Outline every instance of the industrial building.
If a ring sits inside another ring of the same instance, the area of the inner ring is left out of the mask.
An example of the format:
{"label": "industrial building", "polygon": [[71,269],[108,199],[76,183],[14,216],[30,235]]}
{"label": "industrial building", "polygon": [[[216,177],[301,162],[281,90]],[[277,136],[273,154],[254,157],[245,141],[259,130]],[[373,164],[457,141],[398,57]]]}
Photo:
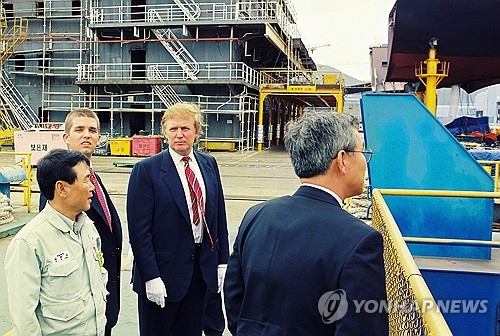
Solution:
{"label": "industrial building", "polygon": [[[288,0],[234,1],[152,0],[78,0],[14,1],[2,0],[2,5],[7,26],[12,27],[17,19],[26,20],[27,32],[23,39],[3,65],[3,87],[10,86],[19,93],[17,105],[25,106],[36,123],[51,123],[62,122],[69,111],[77,107],[90,107],[96,111],[101,121],[101,132],[112,137],[139,134],[160,134],[160,120],[165,108],[178,101],[186,101],[199,104],[207,122],[202,139],[207,147],[242,150],[255,148],[257,142],[270,145],[282,136],[284,123],[299,113],[301,107],[316,104],[308,98],[283,99],[288,94],[312,94],[319,105],[342,109],[342,75],[315,76],[316,67],[298,33],[294,8]],[[268,90],[261,102],[259,111],[259,93],[263,84]],[[326,85],[317,95],[324,76]]]}

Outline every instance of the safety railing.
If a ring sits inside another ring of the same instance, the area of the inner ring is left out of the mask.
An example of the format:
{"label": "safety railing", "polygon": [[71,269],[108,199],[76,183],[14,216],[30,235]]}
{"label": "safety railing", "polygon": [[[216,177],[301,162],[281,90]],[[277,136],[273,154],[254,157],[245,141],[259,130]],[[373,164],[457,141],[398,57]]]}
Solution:
{"label": "safety railing", "polygon": [[[251,93],[245,92],[241,94],[230,96],[207,96],[178,94],[176,98],[182,101],[197,104],[200,108],[207,122],[202,141],[219,141],[220,137],[215,135],[218,129],[210,130],[210,116],[215,116],[215,120],[222,115],[238,115],[234,120],[240,120],[239,134],[223,140],[237,143],[240,150],[244,150],[253,149],[256,129],[256,115],[258,111],[258,96]],[[144,109],[150,112],[154,115],[156,113],[164,113],[165,107],[160,97],[153,90],[154,96],[150,93],[121,94],[113,95],[99,95],[75,94],[70,98],[71,105],[70,110],[79,107],[89,107],[98,113],[110,114],[111,123],[110,134],[116,134],[125,135],[123,123],[120,123],[120,129],[116,129],[111,126],[114,124],[113,114],[125,112],[137,112],[137,107],[133,106],[135,101],[140,101],[145,104]],[[152,123],[151,134],[155,134],[154,123]]]}
{"label": "safety railing", "polygon": [[384,261],[386,276],[387,299],[391,304],[388,310],[389,314],[389,335],[452,335],[450,330],[420,272],[406,244],[392,215],[379,190],[375,188],[372,195],[372,224],[374,228],[381,232],[384,240]]}
{"label": "safety railing", "polygon": [[[500,161],[494,161],[482,160],[478,160],[478,164],[479,163],[485,167],[494,167],[494,191],[497,192],[498,192],[498,188],[500,172],[499,171],[500,165]],[[491,175],[491,170],[489,172]]]}
{"label": "safety railing", "polygon": [[340,72],[321,72],[309,70],[272,69],[274,70],[262,70],[260,73],[260,87],[267,87],[275,85],[280,85],[288,87],[291,86],[306,86],[329,85],[337,85],[340,90],[343,84],[342,73]]}
{"label": "safety railing", "polygon": [[117,23],[122,24],[131,23],[146,22],[146,18],[148,10],[153,10],[159,13],[165,22],[171,22],[188,21],[186,22],[199,21],[209,22],[218,21],[250,21],[254,20],[265,21],[276,21],[285,34],[290,37],[296,38],[300,37],[296,24],[295,14],[295,10],[290,2],[278,1],[238,1],[232,4],[220,3],[198,3],[195,17],[183,7],[176,4],[146,5],[138,6],[123,5],[113,6],[103,6],[91,5],[89,19],[91,24],[106,24]]}
{"label": "safety railing", "polygon": [[[147,64],[142,63],[101,63],[97,64],[78,64],[78,80],[82,81],[89,80],[148,80],[148,70],[149,71],[159,72],[162,76],[162,80],[192,80],[178,63],[173,63]],[[197,80],[238,80],[257,87],[259,82],[259,73],[244,63],[240,62],[199,62],[199,71],[197,74]],[[151,79],[156,76],[149,76]]]}
{"label": "safety railing", "polygon": [[23,191],[23,205],[27,205],[27,212],[31,212],[32,183],[31,182],[34,177],[32,171],[31,158],[32,152],[6,152],[0,151],[0,155],[15,155],[16,160],[21,157],[20,161],[19,161],[14,164],[21,164],[22,169],[26,172],[27,179],[19,183],[19,185]]}

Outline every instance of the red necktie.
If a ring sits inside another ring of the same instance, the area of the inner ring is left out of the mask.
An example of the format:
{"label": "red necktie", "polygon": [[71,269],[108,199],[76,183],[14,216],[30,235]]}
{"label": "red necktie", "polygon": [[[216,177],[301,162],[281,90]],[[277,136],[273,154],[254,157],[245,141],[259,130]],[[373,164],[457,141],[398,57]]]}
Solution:
{"label": "red necktie", "polygon": [[112,232],[111,216],[105,200],[104,194],[92,168],[90,168],[90,180],[93,185],[94,185],[96,194],[100,204],[103,210],[110,229]]}
{"label": "red necktie", "polygon": [[199,225],[200,219],[200,213],[199,209],[201,209],[202,216],[204,216],[204,211],[202,190],[196,177],[189,165],[190,157],[183,157],[182,159],[185,165],[185,173],[188,184],[192,204],[193,220],[193,224]]}
{"label": "red necktie", "polygon": [[205,211],[202,192],[201,187],[193,171],[189,165],[190,157],[183,157],[182,160],[185,166],[185,173],[188,184],[192,205],[193,219],[193,223],[197,226],[200,222],[200,212],[201,214],[201,219],[206,229],[211,243],[211,248],[213,252],[214,247],[211,235],[206,222],[205,217]]}

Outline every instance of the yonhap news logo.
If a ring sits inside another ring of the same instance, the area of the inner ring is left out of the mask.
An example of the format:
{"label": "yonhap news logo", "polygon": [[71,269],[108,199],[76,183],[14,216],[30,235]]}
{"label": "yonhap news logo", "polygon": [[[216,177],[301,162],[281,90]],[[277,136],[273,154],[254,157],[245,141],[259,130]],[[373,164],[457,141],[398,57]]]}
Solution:
{"label": "yonhap news logo", "polygon": [[318,309],[324,323],[329,324],[339,320],[344,317],[347,312],[348,304],[345,291],[341,289],[338,289],[334,291],[329,291],[323,294],[320,298],[318,302]]}
{"label": "yonhap news logo", "polygon": [[357,314],[361,313],[370,314],[386,314],[390,313],[405,314],[412,314],[416,311],[424,312],[430,310],[439,311],[445,314],[483,314],[488,312],[488,300],[461,299],[433,300],[425,300],[419,304],[416,300],[403,299],[399,300],[354,300],[349,303],[346,292],[342,288],[324,293],[319,299],[318,304],[318,310],[324,323],[329,324],[333,323],[343,318],[346,314],[350,303],[352,304],[353,313]]}

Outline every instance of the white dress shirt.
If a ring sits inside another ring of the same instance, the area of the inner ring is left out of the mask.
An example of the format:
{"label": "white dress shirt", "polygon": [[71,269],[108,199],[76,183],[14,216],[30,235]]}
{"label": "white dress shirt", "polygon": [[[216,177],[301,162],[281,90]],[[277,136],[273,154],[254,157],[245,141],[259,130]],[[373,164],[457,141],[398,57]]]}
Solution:
{"label": "white dress shirt", "polygon": [[[196,226],[193,223],[193,215],[192,204],[189,189],[188,182],[185,173],[185,164],[182,160],[184,156],[180,155],[173,150],[169,147],[168,149],[178,173],[184,190],[185,198],[189,214],[195,243],[201,243],[203,238],[203,227],[204,225],[200,207],[197,208],[200,212],[200,224]],[[189,155],[190,160],[189,165],[191,169],[194,173],[196,177],[201,188],[203,196],[203,205],[205,205],[206,195],[206,191],[204,181],[202,176],[201,171],[192,150]]]}

